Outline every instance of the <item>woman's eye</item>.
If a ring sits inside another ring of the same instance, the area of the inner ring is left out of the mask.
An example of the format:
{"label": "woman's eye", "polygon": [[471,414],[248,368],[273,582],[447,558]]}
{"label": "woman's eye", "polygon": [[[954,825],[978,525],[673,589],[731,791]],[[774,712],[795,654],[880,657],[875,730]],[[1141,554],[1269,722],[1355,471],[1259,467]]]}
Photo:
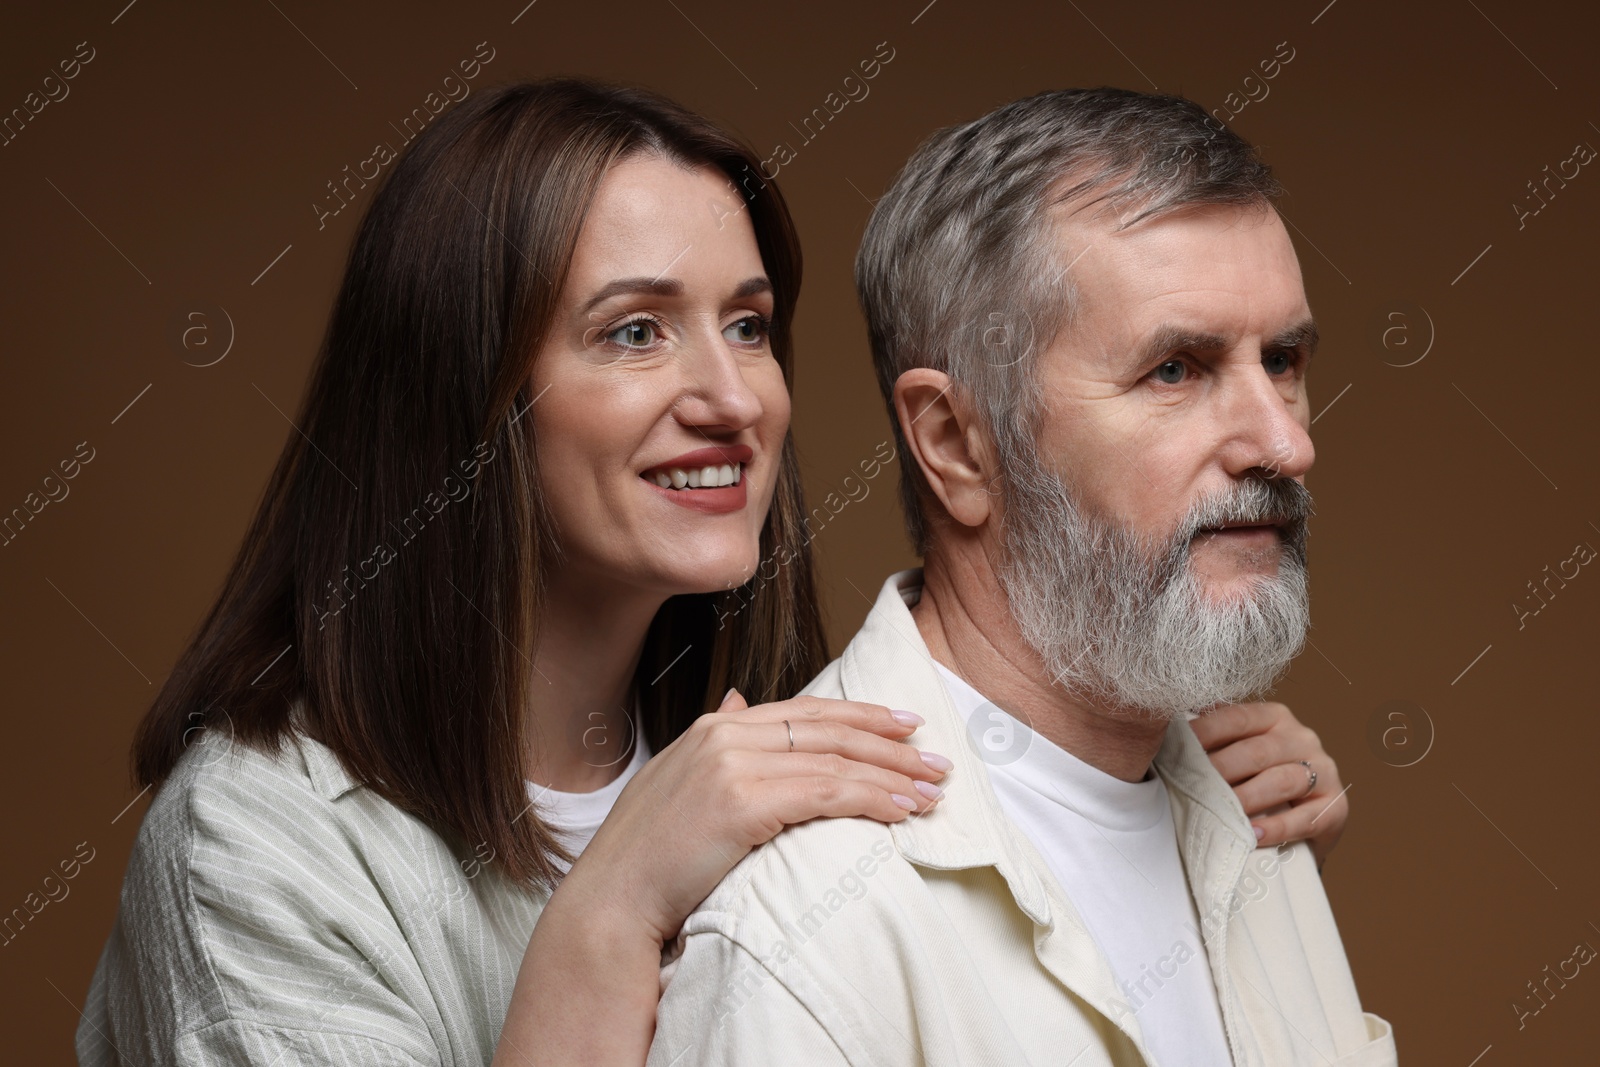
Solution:
{"label": "woman's eye", "polygon": [[766,336],[766,324],[762,319],[756,316],[749,316],[732,324],[724,330],[724,336],[733,341],[744,344],[752,344],[760,342]]}
{"label": "woman's eye", "polygon": [[1187,374],[1187,366],[1180,360],[1170,360],[1158,366],[1153,372],[1158,380],[1166,384],[1179,384]]}
{"label": "woman's eye", "polygon": [[619,327],[607,335],[607,339],[623,347],[630,348],[646,348],[658,338],[656,327],[648,320],[638,320]]}

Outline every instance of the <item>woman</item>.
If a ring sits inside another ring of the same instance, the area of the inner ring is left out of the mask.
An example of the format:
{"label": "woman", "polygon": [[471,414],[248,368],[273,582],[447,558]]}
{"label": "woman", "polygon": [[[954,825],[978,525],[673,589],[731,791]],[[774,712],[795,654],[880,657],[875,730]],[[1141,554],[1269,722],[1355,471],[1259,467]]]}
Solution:
{"label": "woman", "polygon": [[[811,679],[826,658],[803,526],[799,476],[789,432],[790,326],[801,273],[798,245],[777,188],[750,180],[757,158],[716,127],[651,93],[558,81],[484,91],[445,115],[394,164],[358,230],[303,410],[222,592],[141,726],[134,747],[138,781],[158,787],[129,863],[117,922],[96,973],[77,1042],[82,1063],[641,1063],[651,1035],[661,944],[741,856],[787,824],[821,816],[914,817],[936,803],[946,760],[903,743],[920,720],[914,710],[785,697]],[[1337,790],[1332,761],[1280,705],[1250,705],[1219,719],[1206,741],[1250,812],[1275,810],[1305,793],[1304,758]],[[1266,842],[1307,835],[1309,803],[1263,818]],[[769,582],[749,579],[780,544],[792,560]],[[1318,847],[1330,848],[1345,814],[1336,797]]]}

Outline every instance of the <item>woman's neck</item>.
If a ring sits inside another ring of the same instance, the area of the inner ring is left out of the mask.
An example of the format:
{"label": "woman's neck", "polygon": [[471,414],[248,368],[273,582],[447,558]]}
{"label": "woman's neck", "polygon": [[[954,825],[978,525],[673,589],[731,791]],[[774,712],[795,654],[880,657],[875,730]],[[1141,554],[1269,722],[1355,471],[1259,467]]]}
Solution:
{"label": "woman's neck", "polygon": [[637,589],[616,593],[569,572],[553,577],[538,629],[538,644],[533,658],[525,734],[527,778],[539,784],[564,792],[589,792],[607,785],[628,765],[621,757],[635,742],[633,681],[648,628],[664,598],[640,595]]}

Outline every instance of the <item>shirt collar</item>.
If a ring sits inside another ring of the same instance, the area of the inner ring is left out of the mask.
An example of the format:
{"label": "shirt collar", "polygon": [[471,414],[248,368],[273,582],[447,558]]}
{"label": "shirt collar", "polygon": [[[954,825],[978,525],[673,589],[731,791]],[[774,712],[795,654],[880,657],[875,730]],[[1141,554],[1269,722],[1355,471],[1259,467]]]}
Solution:
{"label": "shirt collar", "polygon": [[1188,722],[1181,719],[1171,723],[1154,763],[1168,787],[1179,845],[1199,914],[1207,919],[1231,913],[1233,897],[1249,857],[1257,847],[1254,832],[1235,792],[1216,770]]}
{"label": "shirt collar", "polygon": [[896,573],[887,580],[860,630],[841,656],[841,684],[845,698],[916,712],[927,721],[907,740],[919,748],[947,756],[954,766],[939,783],[948,796],[932,809],[889,825],[898,852],[913,864],[940,869],[994,866],[1006,881],[1019,906],[1037,925],[1049,925],[1050,913],[1045,888],[1036,870],[1025,858],[991,787],[984,764],[970,743],[966,729],[908,608],[921,591],[922,573],[920,567]]}
{"label": "shirt collar", "polygon": [[336,754],[329,748],[306,733],[303,727],[303,706],[297,702],[291,713],[292,730],[290,735],[301,753],[313,788],[319,796],[330,801],[364,785],[350,774]]}
{"label": "shirt collar", "polygon": [[[1050,911],[1045,887],[1018,832],[1001,809],[984,762],[908,609],[920,596],[924,572],[918,567],[890,575],[862,626],[841,657],[841,682],[844,697],[917,712],[927,721],[907,741],[950,758],[954,766],[940,783],[948,797],[932,809],[889,826],[899,852],[912,863],[943,870],[993,865],[1009,885],[1019,907],[1039,925],[1050,925]],[[1254,834],[1233,790],[1218,774],[1188,723],[1180,718],[1170,725],[1153,765],[1168,787],[1180,849],[1201,914],[1228,904],[1248,856],[1255,848]]]}

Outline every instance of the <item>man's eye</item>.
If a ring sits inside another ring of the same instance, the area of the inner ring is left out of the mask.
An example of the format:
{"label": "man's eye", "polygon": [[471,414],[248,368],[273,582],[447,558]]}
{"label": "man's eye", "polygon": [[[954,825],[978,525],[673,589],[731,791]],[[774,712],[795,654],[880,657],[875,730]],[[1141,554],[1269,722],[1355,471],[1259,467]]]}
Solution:
{"label": "man's eye", "polygon": [[749,316],[732,324],[723,331],[725,337],[733,341],[744,344],[752,344],[760,342],[765,336],[767,332],[767,325],[759,316]]}
{"label": "man's eye", "polygon": [[640,348],[647,347],[657,339],[657,332],[655,326],[647,320],[638,320],[620,326],[607,335],[607,339],[623,347],[632,348]]}
{"label": "man's eye", "polygon": [[1267,355],[1263,359],[1263,364],[1271,375],[1280,375],[1292,369],[1294,364],[1294,353],[1286,351],[1278,351]]}
{"label": "man's eye", "polygon": [[1187,366],[1180,360],[1170,360],[1158,366],[1153,372],[1157,379],[1165,384],[1179,384],[1187,374]]}

